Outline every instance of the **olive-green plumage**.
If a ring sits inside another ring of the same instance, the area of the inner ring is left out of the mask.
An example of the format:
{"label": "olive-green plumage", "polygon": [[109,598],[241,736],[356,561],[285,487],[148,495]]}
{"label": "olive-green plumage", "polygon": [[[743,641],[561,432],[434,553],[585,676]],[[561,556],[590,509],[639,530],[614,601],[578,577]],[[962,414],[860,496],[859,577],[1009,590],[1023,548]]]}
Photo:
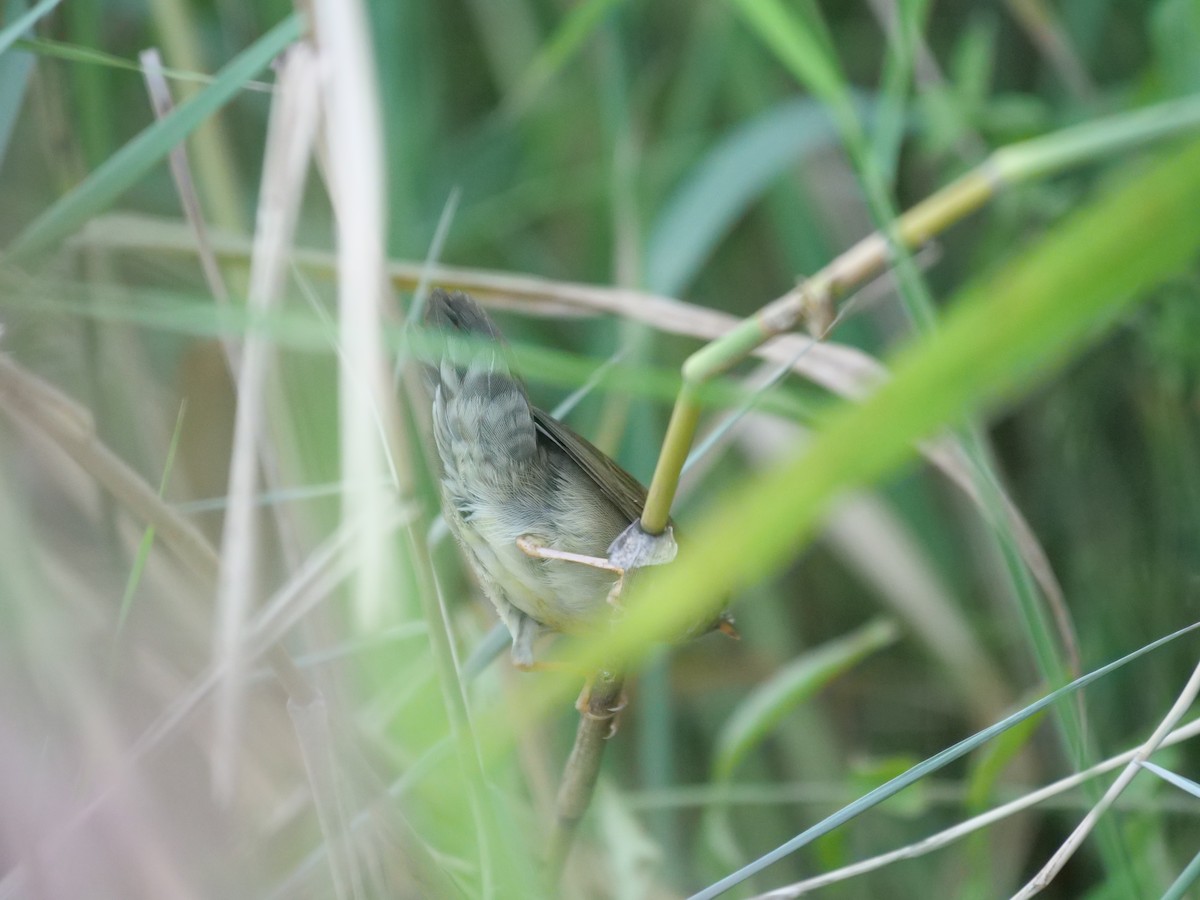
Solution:
{"label": "olive-green plumage", "polygon": [[542,628],[570,634],[586,634],[607,613],[607,598],[616,578],[613,572],[570,561],[534,558],[519,549],[518,538],[524,538],[548,549],[604,558],[612,541],[640,515],[645,499],[645,488],[601,451],[545,412],[531,406],[523,383],[509,371],[503,339],[495,324],[472,298],[462,292],[432,291],[425,319],[428,328],[468,339],[468,352],[444,353],[427,366],[433,390],[433,430],[442,470],[443,507],[449,524],[485,590],[513,637],[513,661],[525,667],[533,663],[532,642]]}

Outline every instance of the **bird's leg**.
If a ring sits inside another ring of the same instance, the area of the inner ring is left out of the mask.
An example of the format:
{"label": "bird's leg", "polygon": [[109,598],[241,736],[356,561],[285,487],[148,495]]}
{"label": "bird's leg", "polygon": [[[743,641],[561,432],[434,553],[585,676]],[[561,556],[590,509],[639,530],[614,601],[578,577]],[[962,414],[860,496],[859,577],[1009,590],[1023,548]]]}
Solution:
{"label": "bird's leg", "polygon": [[606,558],[589,556],[546,547],[527,535],[522,535],[515,540],[518,548],[529,557],[543,559],[552,559],[579,564],[615,573],[617,577],[607,596],[607,602],[620,609],[619,597],[623,588],[625,569],[612,563]]}
{"label": "bird's leg", "polygon": [[513,620],[509,625],[512,637],[511,659],[514,667],[522,671],[530,671],[540,668],[542,664],[535,661],[534,656],[533,644],[540,630],[540,626],[530,617],[513,608]]}
{"label": "bird's leg", "polygon": [[[619,714],[628,703],[620,678],[615,679],[615,684],[607,683],[597,692],[594,683],[598,677],[605,682],[613,681],[613,676],[602,673],[587,678],[575,705],[582,716],[593,721],[610,723],[605,740],[616,734]],[[607,595],[607,602],[617,609],[621,609],[620,596],[624,586],[626,570],[612,563],[607,558],[589,556],[547,547],[527,535],[522,535],[515,540],[518,548],[529,557],[540,559],[551,559],[583,565],[614,573],[617,577]]]}
{"label": "bird's leg", "polygon": [[[598,676],[594,673],[587,676],[583,687],[575,703],[576,710],[584,717],[593,721],[610,723],[604,739],[609,739],[617,733],[618,717],[627,704],[627,698],[622,686],[614,693],[612,686],[606,683],[597,694],[593,689],[597,677],[608,682],[610,676],[603,672]],[[568,672],[582,675],[578,668],[563,660],[534,660],[531,649],[523,638],[529,631],[521,628],[514,638],[512,660],[514,667],[523,672],[544,671]],[[536,634],[536,628],[529,630]]]}
{"label": "bird's leg", "polygon": [[[627,705],[628,699],[623,687],[623,680],[603,672],[598,676],[594,675],[587,678],[575,705],[578,712],[585,718],[593,721],[610,723],[604,739],[609,740],[617,733],[620,713]],[[606,682],[597,692],[594,683],[598,678]]]}
{"label": "bird's leg", "polygon": [[562,659],[535,659],[533,644],[543,629],[535,620],[521,612],[514,610],[514,614],[508,623],[512,636],[511,661],[514,667],[523,672],[562,672],[581,676],[585,675],[585,670]]}

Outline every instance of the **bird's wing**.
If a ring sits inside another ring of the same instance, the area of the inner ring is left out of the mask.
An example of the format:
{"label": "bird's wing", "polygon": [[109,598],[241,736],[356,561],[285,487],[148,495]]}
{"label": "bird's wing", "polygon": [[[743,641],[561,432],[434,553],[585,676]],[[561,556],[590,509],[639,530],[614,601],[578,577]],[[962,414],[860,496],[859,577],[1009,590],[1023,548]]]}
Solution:
{"label": "bird's wing", "polygon": [[535,407],[532,411],[535,425],[539,433],[568,456],[595,482],[602,492],[630,523],[639,518],[645,505],[646,489],[631,475],[587,440],[547,413]]}

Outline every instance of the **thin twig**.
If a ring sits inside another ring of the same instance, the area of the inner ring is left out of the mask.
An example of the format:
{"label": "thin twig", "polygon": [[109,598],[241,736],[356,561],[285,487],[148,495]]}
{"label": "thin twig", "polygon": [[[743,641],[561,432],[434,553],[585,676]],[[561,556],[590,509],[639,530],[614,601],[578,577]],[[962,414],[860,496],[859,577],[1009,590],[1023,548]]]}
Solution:
{"label": "thin twig", "polygon": [[[1095,777],[1120,767],[1135,759],[1141,748],[1136,748],[1103,761],[1085,770],[1063,778],[907,846],[758,895],[754,900],[789,900],[826,886],[883,868],[895,862],[913,859],[942,848],[986,827],[1070,790]],[[1160,747],[1170,746],[1200,735],[1200,718],[1171,732],[1162,742]]]}
{"label": "thin twig", "polygon": [[[169,166],[186,219],[195,237],[197,251],[205,279],[216,301],[225,307],[230,304],[230,295],[209,240],[209,232],[188,160],[186,144],[180,143],[171,150],[168,156]],[[147,88],[156,117],[162,119],[173,110],[174,104],[158,48],[148,48],[139,55]],[[226,352],[236,359],[236,348],[227,343]]]}
{"label": "thin twig", "polygon": [[580,823],[590,803],[598,776],[606,743],[613,733],[615,718],[621,708],[624,674],[615,670],[599,672],[592,678],[586,707],[582,710],[574,744],[565,766],[556,801],[556,817],[551,836],[548,865],[553,885],[560,879]]}
{"label": "thin twig", "polygon": [[1151,735],[1132,757],[1115,781],[1041,870],[1014,896],[1014,900],[1027,900],[1037,894],[1049,884],[1083,842],[1101,817],[1129,784],[1141,768],[1141,763],[1160,747],[1179,721],[1191,706],[1200,690],[1200,664],[1198,664],[1172,707]]}

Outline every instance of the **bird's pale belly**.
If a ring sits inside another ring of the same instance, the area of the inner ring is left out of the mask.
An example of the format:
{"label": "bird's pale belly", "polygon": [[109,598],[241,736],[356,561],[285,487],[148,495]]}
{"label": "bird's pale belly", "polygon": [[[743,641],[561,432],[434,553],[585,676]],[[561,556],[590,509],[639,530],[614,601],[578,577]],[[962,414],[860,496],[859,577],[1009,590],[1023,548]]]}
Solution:
{"label": "bird's pale belly", "polygon": [[503,588],[511,603],[527,615],[553,631],[578,634],[589,632],[607,609],[607,596],[616,578],[612,572],[573,562],[532,558],[518,548],[517,538],[527,537],[554,549],[591,554],[576,547],[559,546],[559,542],[547,541],[534,530],[518,534],[503,523],[488,522],[486,517],[476,514],[469,527],[458,527],[459,537],[471,550],[490,578]]}

